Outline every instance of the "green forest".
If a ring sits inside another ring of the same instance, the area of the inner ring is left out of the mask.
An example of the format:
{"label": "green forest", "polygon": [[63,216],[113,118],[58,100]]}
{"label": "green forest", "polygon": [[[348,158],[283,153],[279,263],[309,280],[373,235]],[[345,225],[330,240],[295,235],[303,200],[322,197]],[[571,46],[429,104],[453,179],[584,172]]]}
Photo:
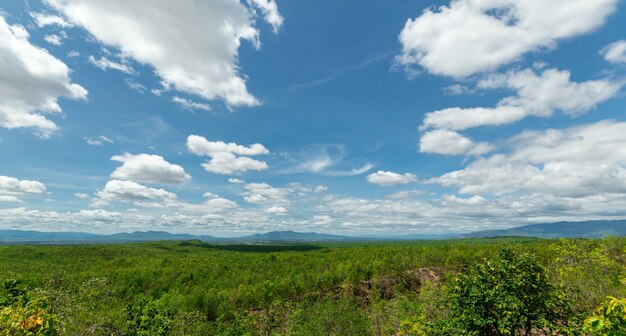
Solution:
{"label": "green forest", "polygon": [[0,246],[0,335],[626,335],[626,238],[544,240],[528,238],[494,238],[438,241],[250,245],[213,245],[197,241],[52,246],[14,245]]}

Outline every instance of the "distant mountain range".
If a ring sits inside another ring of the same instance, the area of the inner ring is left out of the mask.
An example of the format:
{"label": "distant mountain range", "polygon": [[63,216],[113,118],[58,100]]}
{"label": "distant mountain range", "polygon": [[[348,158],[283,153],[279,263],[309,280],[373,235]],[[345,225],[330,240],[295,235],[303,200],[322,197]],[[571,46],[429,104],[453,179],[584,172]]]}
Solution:
{"label": "distant mountain range", "polygon": [[51,232],[8,230],[0,230],[0,243],[7,244],[56,244],[141,242],[167,240],[189,240],[196,239],[213,243],[289,243],[312,242],[341,242],[401,240],[421,240],[467,238],[512,236],[546,238],[573,237],[598,238],[608,235],[617,236],[626,236],[626,220],[617,220],[611,221],[599,220],[597,221],[563,222],[527,225],[508,229],[479,231],[465,234],[422,235],[418,234],[387,236],[345,236],[308,232],[278,231],[233,238],[224,238],[205,235],[175,234],[159,231],[152,231],[125,233],[120,233],[105,235],[76,232]]}
{"label": "distant mountain range", "polygon": [[527,225],[508,229],[479,231],[463,235],[465,237],[487,237],[516,236],[546,238],[558,238],[562,237],[567,238],[600,238],[607,235],[616,236],[626,236],[626,220],[616,220],[612,221],[602,220],[594,221],[568,222],[560,222],[539,224]]}
{"label": "distant mountain range", "polygon": [[206,235],[176,234],[160,231],[138,231],[130,233],[119,233],[107,235],[94,234],[78,232],[48,232],[32,231],[10,230],[0,230],[0,243],[10,244],[21,243],[42,243],[46,244],[79,243],[113,243],[159,241],[170,240],[201,240],[206,242],[219,243],[251,243],[302,242],[320,242],[359,241],[372,240],[372,238],[343,236],[310,232],[276,231],[266,233],[240,237],[231,238],[217,237]]}

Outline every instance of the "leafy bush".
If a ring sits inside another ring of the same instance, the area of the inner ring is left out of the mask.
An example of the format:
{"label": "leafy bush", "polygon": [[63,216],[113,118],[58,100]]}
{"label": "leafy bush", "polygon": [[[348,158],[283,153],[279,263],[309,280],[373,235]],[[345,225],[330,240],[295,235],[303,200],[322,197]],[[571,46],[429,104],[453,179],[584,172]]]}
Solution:
{"label": "leafy bush", "polygon": [[20,336],[33,335],[52,336],[57,335],[55,324],[55,316],[48,312],[49,303],[46,297],[42,293],[36,292],[28,292],[25,287],[20,285],[19,281],[12,279],[8,279],[3,281],[3,286],[0,292],[0,332],[3,335]]}
{"label": "leafy bush", "polygon": [[157,300],[150,300],[146,298],[141,298],[128,307],[128,329],[130,335],[168,335],[172,328],[173,322],[173,318],[175,313],[174,309],[167,307],[162,307]]}
{"label": "leafy bush", "polygon": [[598,309],[597,314],[585,320],[584,324],[585,330],[592,335],[615,336],[626,335],[626,298],[618,299],[613,297],[609,297],[605,305]]}
{"label": "leafy bush", "polygon": [[558,325],[567,320],[569,316],[562,308],[568,306],[557,289],[550,283],[545,270],[532,255],[507,248],[502,251],[498,257],[471,267],[467,275],[459,274],[450,287],[451,318],[443,328],[452,331],[452,334],[481,335],[530,335],[533,329],[542,329],[554,330],[563,326]]}

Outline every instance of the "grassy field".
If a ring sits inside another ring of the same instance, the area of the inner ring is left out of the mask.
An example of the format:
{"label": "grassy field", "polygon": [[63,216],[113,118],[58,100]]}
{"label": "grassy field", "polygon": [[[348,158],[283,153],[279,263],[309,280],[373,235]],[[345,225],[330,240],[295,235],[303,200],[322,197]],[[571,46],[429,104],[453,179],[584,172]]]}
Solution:
{"label": "grassy field", "polygon": [[[1,298],[0,326],[21,323],[24,330],[29,326],[42,334],[87,335],[383,335],[472,334],[472,327],[463,324],[463,317],[479,312],[463,311],[462,304],[473,306],[481,303],[466,303],[474,297],[463,293],[466,288],[470,294],[480,283],[506,283],[502,292],[492,293],[496,308],[505,310],[502,316],[508,316],[531,304],[557,304],[568,308],[550,322],[548,317],[522,318],[536,334],[554,327],[560,334],[582,334],[584,319],[590,317],[606,300],[606,296],[626,297],[626,286],[620,282],[626,275],[625,237],[599,240],[542,240],[523,238],[498,238],[440,241],[251,245],[211,245],[198,241],[135,243],[110,245],[26,246],[22,245],[0,246],[0,280],[4,280],[4,304]],[[530,293],[546,293],[538,302],[524,301],[529,294],[525,291],[517,302],[511,298],[532,286]],[[535,306],[534,311],[562,309]],[[491,293],[491,287],[482,291]]]}

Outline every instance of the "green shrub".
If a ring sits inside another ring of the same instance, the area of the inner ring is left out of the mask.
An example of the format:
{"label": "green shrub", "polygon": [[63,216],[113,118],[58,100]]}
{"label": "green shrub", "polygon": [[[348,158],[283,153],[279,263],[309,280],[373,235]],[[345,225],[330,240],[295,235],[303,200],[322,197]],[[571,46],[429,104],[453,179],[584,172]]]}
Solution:
{"label": "green shrub", "polygon": [[600,307],[595,315],[586,319],[584,323],[585,329],[588,332],[592,335],[613,336],[617,336],[626,335],[626,298],[618,299],[610,296],[608,301],[604,306]]}
{"label": "green shrub", "polygon": [[48,312],[49,303],[47,298],[42,292],[28,292],[26,288],[20,285],[19,281],[12,279],[8,279],[3,282],[3,286],[0,292],[0,335],[23,336],[53,336],[57,335],[56,325],[55,321],[56,317]]}
{"label": "green shrub", "polygon": [[557,289],[550,283],[545,270],[531,254],[508,248],[502,251],[499,256],[489,261],[485,260],[481,263],[470,268],[467,275],[459,274],[450,288],[451,317],[443,328],[453,330],[452,334],[479,335],[530,335],[533,329],[546,329],[550,330],[561,329],[569,317],[567,312],[562,309],[568,306]]}

